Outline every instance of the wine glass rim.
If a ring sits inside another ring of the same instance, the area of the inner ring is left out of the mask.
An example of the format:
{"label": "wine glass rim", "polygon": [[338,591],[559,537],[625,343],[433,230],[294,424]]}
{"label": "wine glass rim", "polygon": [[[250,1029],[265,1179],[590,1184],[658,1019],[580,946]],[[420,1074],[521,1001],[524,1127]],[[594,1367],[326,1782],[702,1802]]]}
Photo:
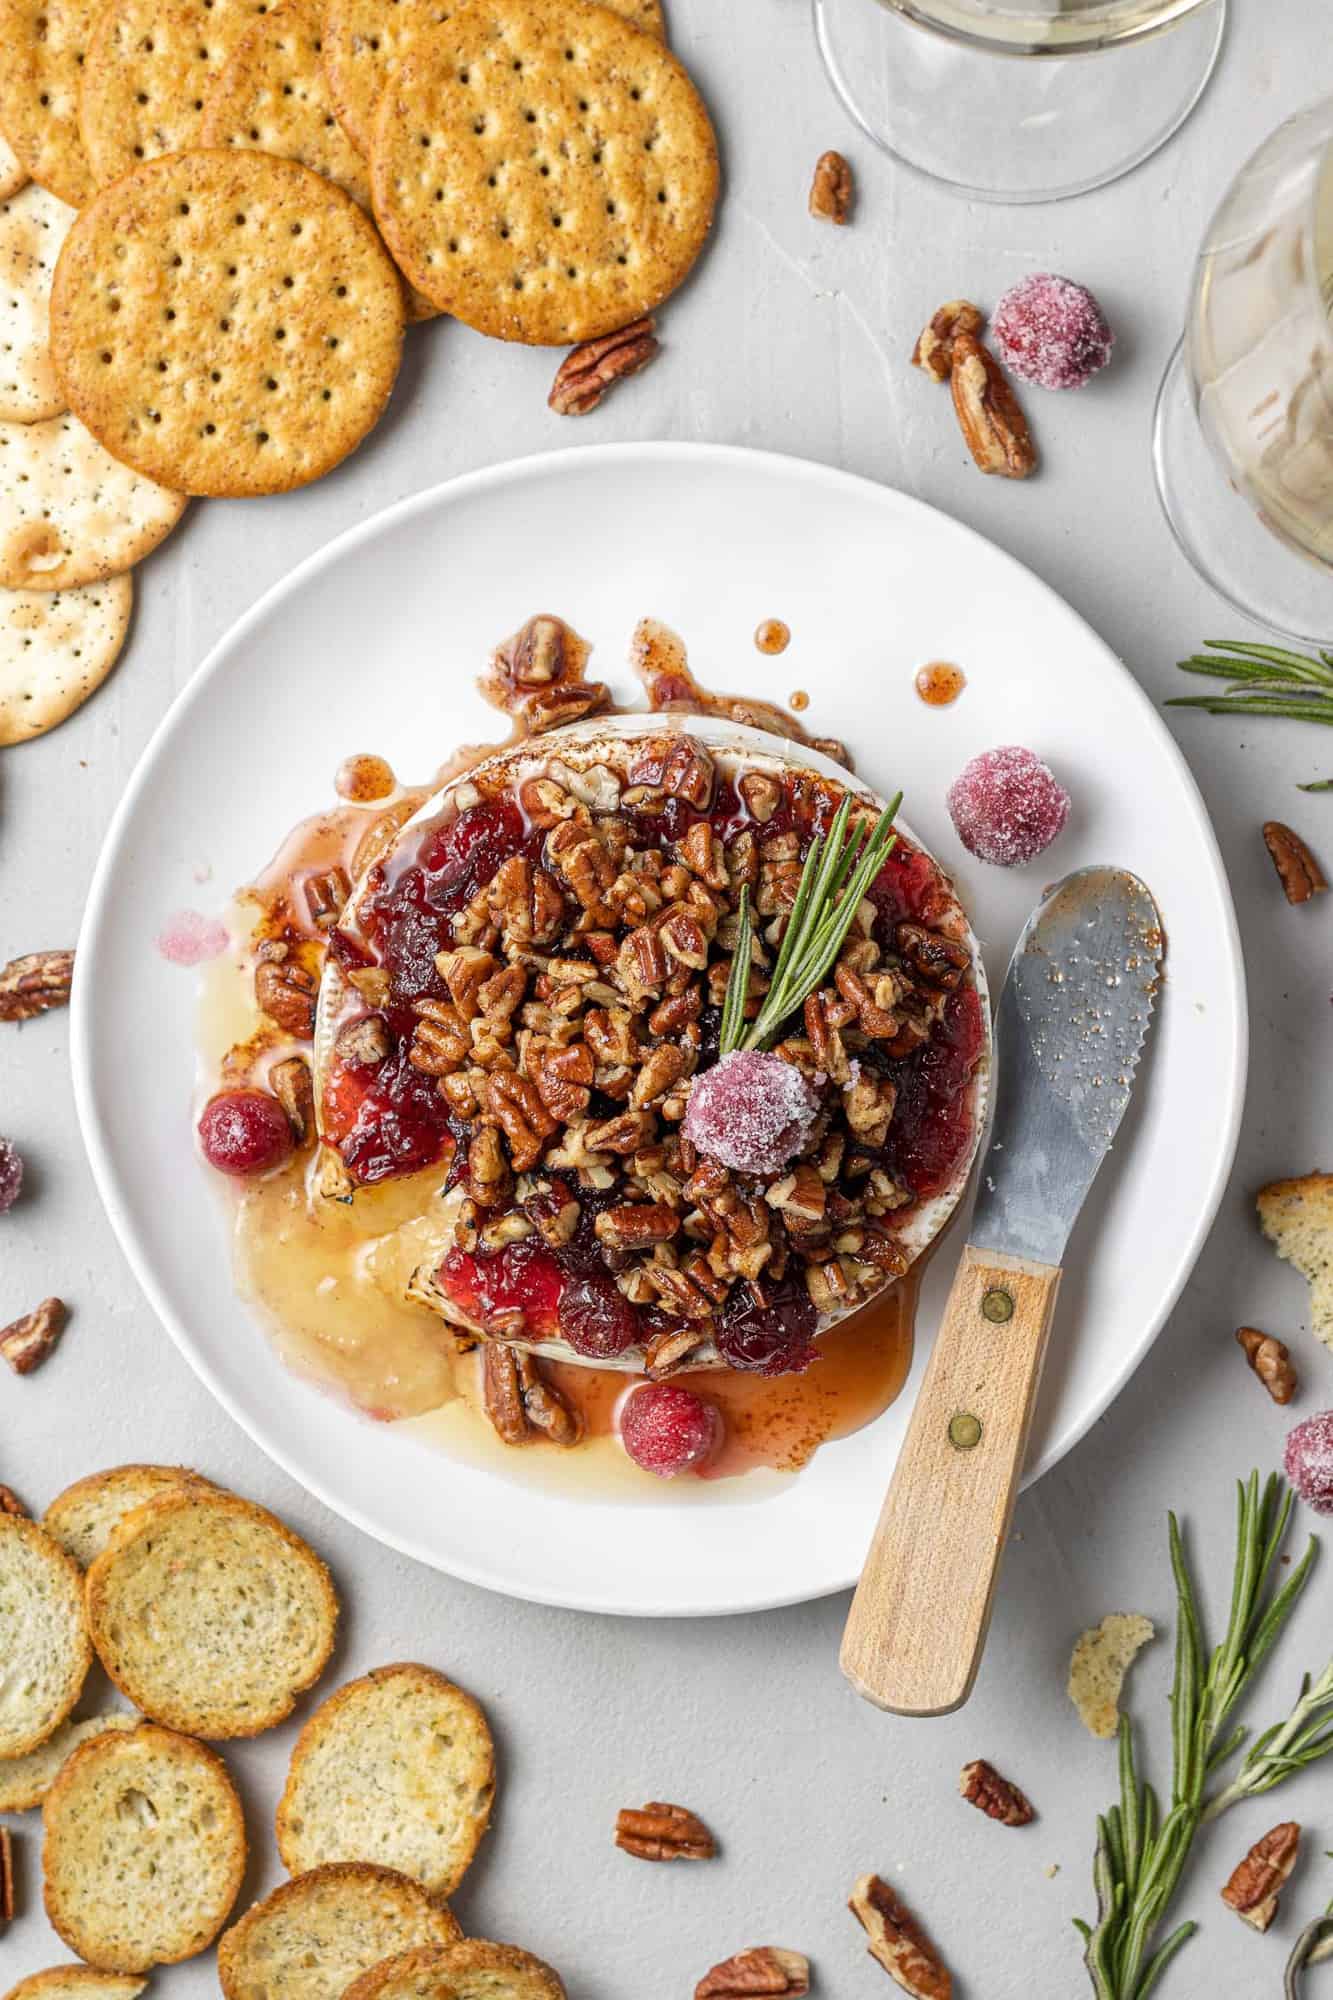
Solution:
{"label": "wine glass rim", "polygon": [[[1015,32],[1003,35],[971,29],[941,14],[938,0],[882,0],[885,5],[928,32],[950,42],[996,56],[1058,59],[1128,47],[1170,30],[1192,14],[1217,4],[1219,0],[1166,0],[1171,9],[1168,15],[1115,27],[1115,15],[1124,9],[1125,0],[1096,0],[1087,10],[1087,28],[1067,39],[1041,38],[1040,25],[1057,19],[1066,23],[1075,17],[1015,12],[1005,17],[1012,20]],[[1025,23],[1029,39],[1023,37]]]}

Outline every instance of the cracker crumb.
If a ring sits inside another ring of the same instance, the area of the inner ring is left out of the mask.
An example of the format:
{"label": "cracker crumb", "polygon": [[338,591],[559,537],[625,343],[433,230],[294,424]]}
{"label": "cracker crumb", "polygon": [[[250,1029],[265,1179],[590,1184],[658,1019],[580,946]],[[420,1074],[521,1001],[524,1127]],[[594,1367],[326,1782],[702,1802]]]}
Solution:
{"label": "cracker crumb", "polygon": [[1105,1740],[1116,1736],[1119,1719],[1119,1698],[1125,1677],[1138,1652],[1156,1635],[1152,1622],[1142,1614],[1115,1613],[1106,1615],[1099,1626],[1083,1632],[1073,1650],[1066,1689],[1084,1725],[1094,1737]]}

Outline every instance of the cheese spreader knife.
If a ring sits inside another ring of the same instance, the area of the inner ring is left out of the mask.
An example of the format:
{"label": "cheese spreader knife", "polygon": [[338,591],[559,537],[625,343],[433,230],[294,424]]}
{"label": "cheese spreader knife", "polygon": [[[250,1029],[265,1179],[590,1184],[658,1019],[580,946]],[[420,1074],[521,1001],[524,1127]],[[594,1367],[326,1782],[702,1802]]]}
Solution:
{"label": "cheese spreader knife", "polygon": [[1160,978],[1164,944],[1159,912],[1143,882],[1121,869],[1094,866],[1069,875],[1046,894],[1018,940],[997,1010],[995,1111],[969,1235],[847,1623],[841,1651],[842,1670],[859,1693],[880,1707],[908,1715],[940,1715],[961,1706],[972,1690],[988,1626],[1001,1553],[1008,1533],[1069,1234],[1128,1105]]}

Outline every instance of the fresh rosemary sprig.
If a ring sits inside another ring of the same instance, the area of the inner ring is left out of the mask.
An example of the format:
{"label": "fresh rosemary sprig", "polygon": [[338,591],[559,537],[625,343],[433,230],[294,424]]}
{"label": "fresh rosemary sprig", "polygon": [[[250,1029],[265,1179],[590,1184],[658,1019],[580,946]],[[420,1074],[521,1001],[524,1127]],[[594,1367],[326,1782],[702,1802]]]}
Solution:
{"label": "fresh rosemary sprig", "polygon": [[1275,1474],[1261,1486],[1256,1471],[1238,1488],[1236,1551],[1230,1609],[1224,1639],[1209,1653],[1205,1648],[1200,1611],[1177,1519],[1169,1515],[1170,1557],[1177,1590],[1175,1672],[1171,1697],[1173,1764],[1171,1807],[1163,1818],[1153,1787],[1137,1775],[1132,1723],[1123,1717],[1120,1732],[1120,1800],[1099,1819],[1093,1878],[1099,1907],[1095,1924],[1078,1924],[1085,1941],[1084,1958],[1097,2000],[1144,2000],[1197,1927],[1188,1920],[1155,1945],[1200,1826],[1241,1799],[1270,1787],[1333,1747],[1322,1732],[1324,1714],[1333,1701],[1333,1663],[1312,1687],[1307,1683],[1293,1715],[1258,1739],[1233,1783],[1209,1798],[1208,1785],[1246,1738],[1243,1726],[1228,1727],[1238,1700],[1276,1642],[1308,1580],[1317,1549],[1314,1541],[1281,1586],[1276,1575],[1294,1499]]}
{"label": "fresh rosemary sprig", "polygon": [[1243,642],[1207,640],[1204,645],[1211,650],[1177,662],[1184,672],[1231,682],[1226,692],[1170,699],[1166,705],[1200,708],[1211,714],[1267,716],[1333,725],[1333,653],[1322,649],[1316,654],[1303,654],[1286,649]]}
{"label": "fresh rosemary sprig", "polygon": [[[1333,1958],[1333,1900],[1323,1912],[1307,1925],[1297,1938],[1286,1966],[1283,1992],[1285,2000],[1302,2000],[1303,1974],[1308,1968]],[[1333,1859],[1332,1852],[1326,1857]]]}
{"label": "fresh rosemary sprig", "polygon": [[742,897],[737,942],[723,1005],[719,1049],[721,1056],[743,1049],[759,1049],[776,1039],[784,1023],[820,985],[836,960],[866,891],[897,842],[891,825],[903,798],[899,792],[867,834],[862,820],[849,828],[853,798],[845,796],[827,834],[816,837],[808,851],[768,988],[755,1021],[747,1027],[743,1016],[750,978],[752,928],[747,891]]}

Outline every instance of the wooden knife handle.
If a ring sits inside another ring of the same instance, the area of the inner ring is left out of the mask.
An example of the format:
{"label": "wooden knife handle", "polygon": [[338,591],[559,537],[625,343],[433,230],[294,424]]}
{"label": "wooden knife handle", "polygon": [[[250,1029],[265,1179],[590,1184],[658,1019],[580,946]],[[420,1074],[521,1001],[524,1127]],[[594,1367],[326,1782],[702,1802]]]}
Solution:
{"label": "wooden knife handle", "polygon": [[904,1443],[850,1611],[841,1649],[842,1671],[861,1696],[887,1710],[918,1717],[946,1713],[962,1705],[972,1690],[987,1630],[1002,1550],[1009,1528],[1060,1278],[1059,1268],[977,1250],[969,1245],[964,1251]]}

